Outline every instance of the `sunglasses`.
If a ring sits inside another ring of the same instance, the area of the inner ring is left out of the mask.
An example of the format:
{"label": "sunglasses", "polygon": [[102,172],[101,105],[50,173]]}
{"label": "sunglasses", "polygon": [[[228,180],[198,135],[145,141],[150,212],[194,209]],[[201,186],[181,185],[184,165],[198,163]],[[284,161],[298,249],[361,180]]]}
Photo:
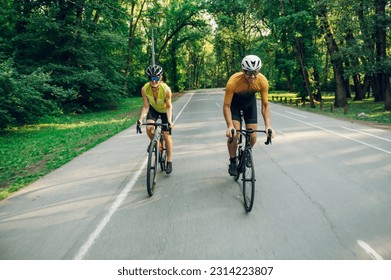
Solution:
{"label": "sunglasses", "polygon": [[244,71],[245,75],[250,77],[254,75],[255,76],[257,76],[258,72],[259,71],[250,71],[246,70]]}
{"label": "sunglasses", "polygon": [[159,76],[153,76],[149,77],[149,80],[152,82],[157,82],[161,79],[160,78]]}

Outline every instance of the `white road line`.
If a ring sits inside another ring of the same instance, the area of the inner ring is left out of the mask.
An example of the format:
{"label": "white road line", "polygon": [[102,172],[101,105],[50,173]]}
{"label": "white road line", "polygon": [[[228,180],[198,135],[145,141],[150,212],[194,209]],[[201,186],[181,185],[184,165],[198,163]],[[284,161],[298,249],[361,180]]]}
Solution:
{"label": "white road line", "polygon": [[192,98],[195,92],[192,92],[190,97],[189,99],[178,114],[175,119],[174,122],[174,124],[179,117],[183,111],[185,109]]}
{"label": "white road line", "polygon": [[389,139],[378,136],[364,132],[357,130],[346,127],[341,127],[347,130],[353,131],[358,133],[370,136],[386,141],[391,142],[391,140]]}
{"label": "white road line", "polygon": [[284,111],[287,113],[297,116],[304,118],[308,118],[309,117],[299,114],[288,111]]}
{"label": "white road line", "polygon": [[378,260],[383,260],[382,256],[381,256],[371,247],[368,244],[361,240],[357,240],[358,245],[364,249],[373,259]]}
{"label": "white road line", "polygon": [[99,236],[102,231],[111,219],[112,215],[116,212],[123,202],[137,181],[139,177],[147,162],[147,158],[146,157],[140,168],[136,172],[128,183],[118,196],[110,208],[108,212],[95,229],[94,231],[89,237],[86,243],[80,248],[79,252],[75,255],[74,260],[83,260],[84,257]]}
{"label": "white road line", "polygon": [[391,151],[386,150],[372,145],[356,139],[350,137],[333,131],[328,129],[323,128],[319,126],[311,124],[307,122],[302,121],[297,119],[292,118],[288,116],[274,112],[272,113],[298,122],[299,122],[318,129],[322,130],[341,137],[345,138],[364,145],[391,155]]}
{"label": "white road line", "polygon": [[[87,241],[80,249],[78,253],[74,256],[73,260],[83,260],[85,256],[101,233],[110,220],[113,214],[116,212],[130,192],[140,176],[146,165],[147,161],[147,157],[146,157],[140,168],[137,170],[131,179],[126,185],[119,195],[117,197],[107,213],[89,237]],[[179,117],[192,98],[194,91],[189,99],[178,114],[174,121],[175,122]]]}

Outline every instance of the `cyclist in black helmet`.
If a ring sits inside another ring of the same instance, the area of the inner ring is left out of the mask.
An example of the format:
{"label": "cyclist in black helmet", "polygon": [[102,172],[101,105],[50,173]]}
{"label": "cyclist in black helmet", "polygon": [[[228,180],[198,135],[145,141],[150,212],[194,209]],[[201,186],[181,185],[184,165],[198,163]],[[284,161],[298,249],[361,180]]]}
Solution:
{"label": "cyclist in black helmet", "polygon": [[[172,122],[172,100],[171,102],[172,93],[170,87],[162,81],[163,68],[157,65],[152,65],[146,68],[146,72],[149,82],[144,85],[141,90],[141,94],[143,98],[143,106],[138,123],[141,123],[145,116],[147,123],[155,123],[159,116],[161,117],[162,123],[168,123],[172,130],[174,126]],[[162,126],[163,136],[166,144],[167,160],[166,174],[170,174],[172,171],[172,140],[171,136],[168,132],[168,128]],[[154,133],[154,126],[147,126],[146,130],[149,138],[152,140]]]}

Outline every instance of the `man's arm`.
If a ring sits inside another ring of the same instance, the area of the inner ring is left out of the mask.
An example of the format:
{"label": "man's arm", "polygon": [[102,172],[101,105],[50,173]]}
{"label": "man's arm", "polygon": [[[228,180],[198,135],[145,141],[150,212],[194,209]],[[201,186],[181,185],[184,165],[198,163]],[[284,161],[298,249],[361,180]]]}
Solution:
{"label": "man's arm", "polygon": [[227,137],[231,137],[234,135],[231,135],[231,130],[234,129],[234,126],[232,121],[231,104],[233,97],[234,92],[230,90],[229,87],[226,87],[223,106],[223,114],[226,122],[227,128],[226,135]]}
{"label": "man's arm", "polygon": [[265,126],[265,130],[268,131],[269,128],[272,129],[272,136],[273,138],[275,134],[274,131],[271,126],[270,109],[270,107],[268,101],[268,93],[269,87],[267,81],[266,84],[261,92],[261,111],[264,121]]}
{"label": "man's arm", "polygon": [[262,115],[263,117],[266,130],[269,128],[271,128],[270,109],[270,107],[268,101],[264,102],[264,100],[262,100],[262,108],[261,106]]}

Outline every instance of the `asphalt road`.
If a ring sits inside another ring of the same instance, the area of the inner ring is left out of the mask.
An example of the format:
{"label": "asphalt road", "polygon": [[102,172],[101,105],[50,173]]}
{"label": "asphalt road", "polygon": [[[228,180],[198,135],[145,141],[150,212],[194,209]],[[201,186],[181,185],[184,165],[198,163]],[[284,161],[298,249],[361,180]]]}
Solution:
{"label": "asphalt road", "polygon": [[0,259],[74,259],[207,260],[211,259],[330,260],[391,259],[391,132],[367,126],[300,111],[271,103],[273,126],[277,134],[272,146],[264,146],[264,135],[259,135],[259,140],[253,149],[256,178],[256,192],[254,208],[248,215],[243,208],[240,185],[227,174],[228,162],[224,121],[222,113],[223,89],[189,92],[174,103],[175,127],[173,131],[174,151],[173,171],[171,175],[159,173],[155,195],[150,198],[146,190],[146,174],[147,134],[137,135],[133,126],[94,148],[0,203]]}

